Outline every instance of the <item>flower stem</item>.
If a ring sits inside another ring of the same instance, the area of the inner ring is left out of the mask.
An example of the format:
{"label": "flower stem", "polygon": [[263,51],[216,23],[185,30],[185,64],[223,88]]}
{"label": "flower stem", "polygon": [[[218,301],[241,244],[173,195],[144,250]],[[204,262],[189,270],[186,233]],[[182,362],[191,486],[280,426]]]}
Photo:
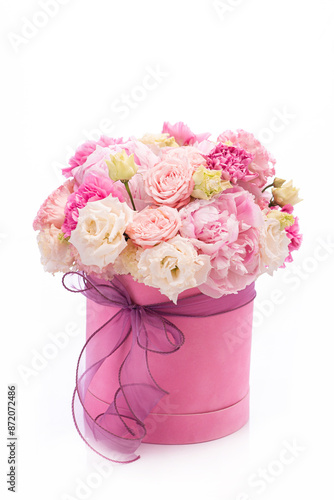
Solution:
{"label": "flower stem", "polygon": [[124,184],[130,199],[133,209],[136,211],[136,208],[134,202],[129,186],[129,181],[123,181]]}
{"label": "flower stem", "polygon": [[273,184],[275,183],[272,183],[270,184],[263,189],[262,192],[262,193],[269,188],[275,185]]}

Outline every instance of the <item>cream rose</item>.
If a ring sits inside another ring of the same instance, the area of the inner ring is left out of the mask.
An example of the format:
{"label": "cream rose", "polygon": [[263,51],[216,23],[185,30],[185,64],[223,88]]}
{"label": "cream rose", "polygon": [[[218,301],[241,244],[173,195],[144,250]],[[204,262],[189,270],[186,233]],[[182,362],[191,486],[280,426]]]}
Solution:
{"label": "cream rose", "polygon": [[160,292],[176,303],[179,294],[185,290],[192,288],[197,287],[206,281],[209,272],[211,268],[209,255],[198,255],[193,245],[187,239],[177,236],[167,242],[163,242],[152,248],[144,250],[141,255],[138,264],[139,271],[143,277],[143,281],[146,285],[159,288]]}
{"label": "cream rose", "polygon": [[259,241],[260,253],[260,263],[259,274],[267,273],[273,276],[273,272],[283,265],[286,258],[289,254],[289,248],[290,240],[286,234],[285,229],[281,230],[281,226],[280,221],[274,218],[267,218],[260,230],[260,237]]}
{"label": "cream rose", "polygon": [[114,263],[118,256],[126,246],[126,242],[124,234],[127,225],[132,221],[134,212],[130,209],[126,203],[122,203],[110,194],[107,198],[92,202],[88,202],[86,206],[79,210],[79,216],[77,226],[71,233],[70,242],[75,246],[79,253],[81,261],[84,265],[95,265],[101,269],[109,264]]}

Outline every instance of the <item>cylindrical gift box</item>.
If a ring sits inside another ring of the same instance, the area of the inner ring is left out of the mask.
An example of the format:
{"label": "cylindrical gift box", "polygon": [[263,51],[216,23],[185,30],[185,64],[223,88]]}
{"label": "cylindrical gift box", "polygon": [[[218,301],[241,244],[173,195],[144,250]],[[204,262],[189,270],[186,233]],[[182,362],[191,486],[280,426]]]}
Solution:
{"label": "cylindrical gift box", "polygon": [[[247,423],[249,416],[249,378],[253,307],[253,301],[226,313],[204,318],[173,316],[168,317],[183,333],[186,340],[178,351],[167,355],[148,352],[148,362],[151,374],[158,385],[168,392],[155,407],[144,422],[147,432],[143,442],[161,444],[186,444],[210,441],[226,436],[238,430]],[[119,386],[118,377],[120,367],[131,346],[131,341],[129,337],[116,352],[105,361],[90,384],[85,403],[86,407],[93,418],[105,411],[112,401]],[[144,305],[166,302],[167,298],[156,289],[134,281],[130,276],[119,276],[135,304]],[[116,312],[117,308],[100,305],[87,299],[87,339]],[[179,299],[200,293],[198,289],[190,289],[179,295]],[[86,362],[89,367],[89,347],[87,345]],[[109,326],[111,336],[113,326]]]}

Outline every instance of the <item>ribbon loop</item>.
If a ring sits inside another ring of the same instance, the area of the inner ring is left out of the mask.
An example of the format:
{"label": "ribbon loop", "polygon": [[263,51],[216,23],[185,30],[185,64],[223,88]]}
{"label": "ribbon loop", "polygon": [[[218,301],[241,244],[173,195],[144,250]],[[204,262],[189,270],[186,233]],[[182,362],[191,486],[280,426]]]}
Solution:
{"label": "ribbon loop", "polygon": [[[238,294],[217,299],[201,294],[179,300],[177,306],[170,301],[147,305],[140,305],[133,302],[126,288],[116,275],[111,282],[89,277],[85,273],[69,272],[63,276],[63,285],[69,291],[81,294],[98,304],[119,309],[116,313],[93,333],[84,345],[78,360],[76,374],[76,383],[72,403],[72,411],[76,428],[86,444],[103,457],[115,462],[128,463],[138,459],[135,452],[146,434],[145,419],[161,399],[167,393],[154,379],[149,368],[148,353],[169,354],[176,352],[184,344],[184,334],[167,316],[200,317],[207,317],[224,313],[243,306],[255,299],[254,283]],[[122,363],[118,375],[118,388],[111,403],[101,414],[94,418],[89,412],[86,406],[86,400],[90,385],[95,376],[106,360],[116,352],[131,335],[131,346]],[[88,350],[90,358],[89,366],[85,367],[85,355]]]}

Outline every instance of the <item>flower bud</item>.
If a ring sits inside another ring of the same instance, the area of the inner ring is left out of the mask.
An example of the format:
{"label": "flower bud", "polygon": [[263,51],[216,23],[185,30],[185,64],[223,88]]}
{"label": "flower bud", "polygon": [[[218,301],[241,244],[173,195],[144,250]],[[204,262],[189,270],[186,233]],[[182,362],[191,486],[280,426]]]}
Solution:
{"label": "flower bud", "polygon": [[272,193],[275,201],[278,205],[282,207],[287,204],[294,205],[302,201],[298,195],[299,189],[293,187],[292,180],[288,181],[290,182],[285,182],[282,187],[274,188],[272,189]]}
{"label": "flower bud", "polygon": [[137,172],[138,168],[134,161],[134,154],[132,154],[129,157],[124,149],[120,152],[110,156],[110,161],[106,160],[107,165],[109,169],[109,176],[114,182],[119,180],[123,181],[127,181],[131,179]]}
{"label": "flower bud", "polygon": [[273,182],[274,187],[276,188],[280,188],[286,181],[287,180],[283,179],[275,177],[274,181]]}

